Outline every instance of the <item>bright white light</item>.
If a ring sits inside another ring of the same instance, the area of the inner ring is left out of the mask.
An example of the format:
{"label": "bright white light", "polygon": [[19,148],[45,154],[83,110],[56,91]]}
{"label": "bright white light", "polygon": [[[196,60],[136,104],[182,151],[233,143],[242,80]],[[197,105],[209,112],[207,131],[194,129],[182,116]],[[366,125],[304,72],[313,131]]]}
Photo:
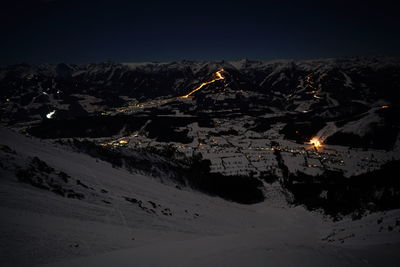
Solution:
{"label": "bright white light", "polygon": [[52,111],[45,116],[49,119],[51,119],[52,118],[56,111],[57,110],[54,110]]}
{"label": "bright white light", "polygon": [[319,138],[315,137],[314,137],[310,140],[310,144],[314,146],[315,148],[319,148],[322,147],[322,142]]}

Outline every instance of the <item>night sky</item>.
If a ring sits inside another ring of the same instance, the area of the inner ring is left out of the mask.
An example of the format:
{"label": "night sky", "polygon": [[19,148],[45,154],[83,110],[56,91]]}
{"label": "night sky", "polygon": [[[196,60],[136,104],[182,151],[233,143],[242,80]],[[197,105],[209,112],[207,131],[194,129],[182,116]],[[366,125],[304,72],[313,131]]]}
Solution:
{"label": "night sky", "polygon": [[295,59],[346,56],[390,55],[400,55],[400,12],[394,1],[291,1],[279,0],[251,1],[189,1],[184,2],[168,1],[132,1],[110,0],[87,1],[83,0],[37,0],[23,1],[17,0],[8,2],[2,1],[0,15],[0,65],[20,63],[79,63],[102,62],[108,60],[122,62],[149,61],[198,60],[270,59],[286,58]]}

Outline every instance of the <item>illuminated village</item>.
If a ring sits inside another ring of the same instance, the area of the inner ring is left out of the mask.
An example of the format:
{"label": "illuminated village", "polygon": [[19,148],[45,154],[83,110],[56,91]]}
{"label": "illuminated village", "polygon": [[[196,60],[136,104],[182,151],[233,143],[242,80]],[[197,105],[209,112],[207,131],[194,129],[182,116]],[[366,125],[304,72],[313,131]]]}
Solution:
{"label": "illuminated village", "polygon": [[[295,174],[299,172],[314,176],[322,174],[325,170],[338,172],[346,176],[356,175],[378,169],[385,163],[391,160],[400,158],[399,152],[395,151],[388,152],[383,150],[355,148],[324,144],[326,136],[322,136],[326,127],[320,131],[320,136],[314,136],[307,142],[300,143],[282,138],[281,131],[285,124],[281,122],[274,124],[272,128],[264,132],[258,132],[247,129],[256,118],[244,114],[232,120],[224,118],[211,119],[216,127],[202,127],[196,122],[174,129],[178,132],[188,130],[187,136],[193,139],[190,143],[170,142],[160,142],[147,136],[145,131],[138,131],[130,135],[100,143],[102,146],[111,148],[126,147],[134,149],[149,148],[155,148],[162,150],[172,146],[187,157],[191,157],[196,154],[201,154],[202,158],[211,160],[211,172],[220,173],[227,176],[239,175],[259,177],[266,174],[272,174],[278,177],[282,175],[276,157],[276,150],[280,153],[290,173]],[[133,116],[148,109],[160,108],[176,115],[164,115],[174,117],[178,120],[192,115],[185,113],[185,109],[179,108],[182,101],[193,101],[192,96],[206,86],[224,79],[224,70],[222,69],[214,73],[212,80],[203,83],[185,95],[178,98],[169,98],[154,100],[142,103],[135,103],[104,114],[126,113]],[[315,100],[310,101],[317,101],[321,98],[310,75],[305,80],[310,90],[304,94],[312,94]],[[207,91],[222,102],[229,97],[229,89],[224,89],[223,98],[214,92]],[[280,117],[285,114],[275,113],[272,117]],[[303,109],[312,103],[301,103]],[[211,117],[214,111],[210,110],[205,112]],[[391,106],[385,105],[380,109],[386,109]],[[307,110],[301,110],[302,113],[307,113]],[[246,95],[252,95],[248,91]]]}

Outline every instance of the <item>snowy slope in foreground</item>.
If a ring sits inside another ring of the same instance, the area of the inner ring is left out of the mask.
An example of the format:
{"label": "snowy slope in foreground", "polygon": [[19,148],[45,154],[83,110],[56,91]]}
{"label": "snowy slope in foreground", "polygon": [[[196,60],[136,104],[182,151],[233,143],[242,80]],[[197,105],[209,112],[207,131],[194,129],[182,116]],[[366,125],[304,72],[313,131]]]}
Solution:
{"label": "snowy slope in foreground", "polygon": [[[162,184],[151,178],[129,173],[124,170],[112,168],[109,163],[98,161],[86,155],[73,152],[48,142],[25,137],[0,127],[0,144],[15,150],[15,154],[5,149],[1,150],[0,187],[0,210],[2,217],[0,224],[0,266],[28,266],[44,264],[51,266],[264,266],[323,266],[395,266],[400,259],[397,253],[400,247],[400,226],[396,226],[396,220],[400,220],[400,211],[393,211],[383,214],[374,214],[357,221],[334,223],[324,220],[320,215],[309,212],[300,207],[289,208],[276,199],[249,206],[232,203],[185,189],[181,190]],[[50,173],[64,172],[70,176],[68,184],[70,189],[84,194],[84,199],[70,198],[20,182],[15,178],[12,165],[26,166],[35,155],[54,170]],[[132,200],[142,201],[140,205]]]}

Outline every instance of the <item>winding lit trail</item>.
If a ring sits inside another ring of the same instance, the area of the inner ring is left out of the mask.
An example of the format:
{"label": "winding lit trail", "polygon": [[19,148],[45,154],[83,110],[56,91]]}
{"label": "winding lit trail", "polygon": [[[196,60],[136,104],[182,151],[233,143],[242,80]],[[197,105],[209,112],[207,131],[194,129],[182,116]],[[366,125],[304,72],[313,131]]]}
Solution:
{"label": "winding lit trail", "polygon": [[209,81],[205,82],[204,81],[201,85],[194,89],[189,93],[185,95],[181,96],[181,98],[187,98],[197,91],[204,87],[205,86],[212,83],[216,82],[216,81],[225,79],[225,77],[221,74],[225,71],[224,70],[223,68],[215,73],[216,76],[217,77]]}

